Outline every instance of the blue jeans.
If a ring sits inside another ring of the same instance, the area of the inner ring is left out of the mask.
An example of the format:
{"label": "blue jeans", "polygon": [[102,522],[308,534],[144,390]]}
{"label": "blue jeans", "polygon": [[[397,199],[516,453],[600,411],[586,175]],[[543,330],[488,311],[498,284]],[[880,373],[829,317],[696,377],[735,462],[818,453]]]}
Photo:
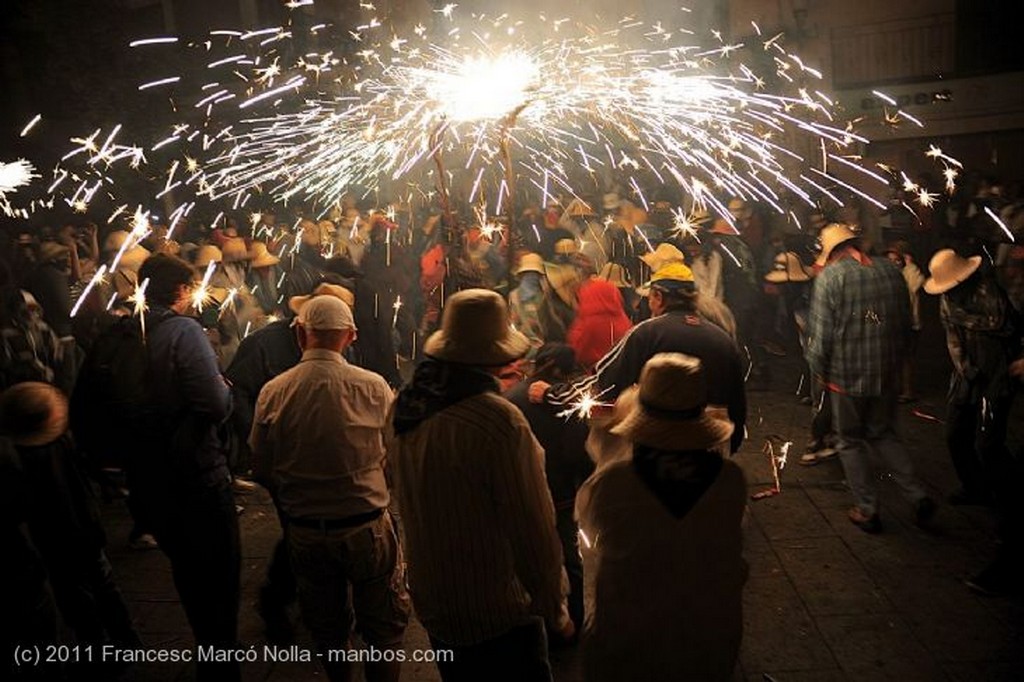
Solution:
{"label": "blue jeans", "polygon": [[913,504],[928,496],[914,474],[910,457],[896,430],[897,412],[897,392],[894,387],[880,396],[853,396],[831,392],[834,430],[837,438],[837,447],[847,480],[855,497],[856,505],[867,515],[874,515],[878,509],[876,482],[869,456],[873,450],[878,455],[907,499]]}

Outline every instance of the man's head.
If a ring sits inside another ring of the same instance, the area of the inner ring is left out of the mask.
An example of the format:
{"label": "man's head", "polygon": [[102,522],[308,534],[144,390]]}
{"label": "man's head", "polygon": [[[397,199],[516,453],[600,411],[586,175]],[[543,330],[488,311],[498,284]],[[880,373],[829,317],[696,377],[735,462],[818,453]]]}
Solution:
{"label": "man's head", "polygon": [[655,273],[652,278],[648,295],[648,303],[651,310],[652,316],[658,316],[670,310],[681,310],[691,312],[695,311],[696,307],[697,290],[692,271],[683,263],[671,263]]}
{"label": "man's head", "polygon": [[341,353],[356,339],[356,327],[350,307],[339,298],[329,295],[319,295],[311,298],[303,305],[296,319],[296,326],[299,344],[302,349],[324,349]]}
{"label": "man's head", "polygon": [[147,258],[143,263],[138,274],[139,283],[149,279],[146,289],[146,298],[150,303],[170,308],[183,315],[191,303],[190,295],[195,279],[195,272],[191,265],[178,257],[162,253],[158,253]]}

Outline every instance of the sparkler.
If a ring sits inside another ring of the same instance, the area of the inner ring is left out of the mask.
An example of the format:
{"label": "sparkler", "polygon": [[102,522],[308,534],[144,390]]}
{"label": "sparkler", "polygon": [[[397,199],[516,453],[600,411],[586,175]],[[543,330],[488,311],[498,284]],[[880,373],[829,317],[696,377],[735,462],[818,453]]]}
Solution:
{"label": "sparkler", "polygon": [[200,284],[192,291],[192,306],[201,314],[204,306],[208,304],[212,297],[209,287],[209,282],[217,265],[217,261],[210,261],[207,266]]}
{"label": "sparkler", "polygon": [[[755,501],[780,494],[781,490],[780,472],[785,468],[788,458],[789,449],[793,445],[792,441],[786,441],[778,436],[769,436],[765,441],[762,451],[769,459],[772,468],[774,487],[752,494],[751,499]],[[780,443],[777,453],[775,444],[776,439]]]}
{"label": "sparkler", "polygon": [[569,402],[566,409],[556,414],[559,417],[563,417],[567,420],[574,416],[581,420],[590,419],[594,409],[599,408],[609,408],[615,405],[612,403],[603,402],[599,399],[612,389],[609,387],[599,393],[595,394],[590,389],[586,389],[579,392],[577,399]]}
{"label": "sparkler", "polygon": [[145,278],[141,283],[137,285],[133,294],[127,299],[129,303],[133,303],[133,315],[138,317],[139,319],[143,340],[145,337],[146,332],[145,325],[145,313],[149,310],[145,293],[149,283],[149,278]]}

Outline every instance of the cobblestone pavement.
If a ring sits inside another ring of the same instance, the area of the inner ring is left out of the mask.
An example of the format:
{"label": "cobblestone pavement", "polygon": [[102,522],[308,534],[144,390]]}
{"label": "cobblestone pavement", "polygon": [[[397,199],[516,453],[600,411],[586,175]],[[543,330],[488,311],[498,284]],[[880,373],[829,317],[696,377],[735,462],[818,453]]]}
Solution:
{"label": "cobblestone pavement", "polygon": [[[769,460],[759,449],[767,435],[776,434],[794,442],[790,465],[782,471],[782,494],[751,503],[746,534],[750,577],[745,590],[745,634],[736,679],[788,682],[828,682],[844,680],[1024,680],[1024,609],[1018,601],[976,597],[963,586],[962,578],[984,566],[994,547],[994,522],[988,509],[941,506],[932,530],[925,532],[913,526],[912,513],[889,481],[883,481],[882,510],[885,533],[872,537],[851,525],[845,515],[852,501],[836,459],[810,468],[794,463],[807,439],[808,408],[795,399],[799,373],[791,357],[775,361],[776,384],[767,391],[750,393],[749,439],[736,458],[746,471],[751,493],[769,488],[773,480]],[[172,586],[168,563],[159,551],[138,552],[125,548],[130,522],[122,502],[106,505],[111,559],[146,643],[151,647],[190,647],[190,633]],[[957,485],[943,440],[942,425],[912,412],[941,418],[948,362],[935,334],[923,344],[918,371],[920,402],[900,407],[903,431],[920,476],[940,503]],[[239,499],[246,509],[241,519],[243,545],[241,641],[263,648],[262,623],[252,607],[279,529],[267,496],[261,491]],[[316,664],[259,662],[244,667],[244,680],[292,681],[326,679]],[[123,679],[150,680],[189,680],[193,673],[185,665],[137,665]],[[581,681],[578,651],[566,649],[551,652],[556,682]],[[433,664],[409,663],[403,669],[402,682],[424,682],[440,680]],[[428,647],[424,630],[414,621],[407,632],[406,650]],[[1024,437],[1023,400],[1018,403],[1011,442],[1019,445]],[[300,632],[299,646],[311,647],[308,636]]]}

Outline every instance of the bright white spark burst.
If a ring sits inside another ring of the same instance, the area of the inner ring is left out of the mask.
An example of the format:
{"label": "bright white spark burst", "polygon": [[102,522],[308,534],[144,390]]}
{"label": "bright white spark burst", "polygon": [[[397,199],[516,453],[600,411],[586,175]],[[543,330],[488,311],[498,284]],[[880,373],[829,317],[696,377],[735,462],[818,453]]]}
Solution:
{"label": "bright white spark burst", "polygon": [[[508,16],[457,18],[455,2],[434,11],[447,20],[432,30],[418,25],[409,36],[397,36],[377,18],[339,32],[357,38],[363,51],[347,60],[305,49],[299,30],[277,27],[254,31],[217,30],[194,44],[168,37],[135,41],[135,46],[155,45],[161,56],[186,44],[210,52],[206,68],[141,84],[140,89],[175,84],[179,101],[187,101],[207,118],[201,123],[180,121],[156,144],[118,144],[119,125],[104,138],[100,130],[77,139],[62,163],[82,165],[79,177],[113,192],[117,184],[108,173],[119,161],[135,168],[147,163],[144,151],[166,150],[185,160],[185,177],[160,177],[163,191],[194,192],[184,202],[227,198],[239,204],[256,193],[284,203],[299,199],[320,208],[332,206],[355,184],[376,189],[388,182],[423,183],[430,158],[443,152],[479,180],[481,168],[492,172],[481,193],[500,199],[503,186],[501,148],[508,148],[520,189],[551,186],[570,193],[602,168],[643,170],[646,184],[672,178],[695,205],[723,193],[760,202],[783,214],[785,191],[809,205],[822,198],[841,204],[832,187],[867,197],[858,183],[845,183],[825,165],[831,159],[866,173],[850,145],[867,141],[836,113],[832,99],[815,88],[822,75],[785,48],[780,36],[747,45],[727,43],[719,33],[708,46],[668,18],[651,27],[631,20],[606,30],[542,18],[533,32],[515,30],[522,23]],[[82,211],[95,195],[79,192],[72,200],[67,168],[57,166],[51,191]],[[798,151],[806,137],[822,149],[822,170],[811,167]],[[928,154],[944,166],[949,191],[960,163],[933,147]],[[288,63],[280,44],[296,40],[295,57]],[[322,43],[326,41],[323,24],[309,30]],[[932,198],[920,189],[917,200],[924,205]],[[307,0],[291,0],[292,9],[310,4]]]}

